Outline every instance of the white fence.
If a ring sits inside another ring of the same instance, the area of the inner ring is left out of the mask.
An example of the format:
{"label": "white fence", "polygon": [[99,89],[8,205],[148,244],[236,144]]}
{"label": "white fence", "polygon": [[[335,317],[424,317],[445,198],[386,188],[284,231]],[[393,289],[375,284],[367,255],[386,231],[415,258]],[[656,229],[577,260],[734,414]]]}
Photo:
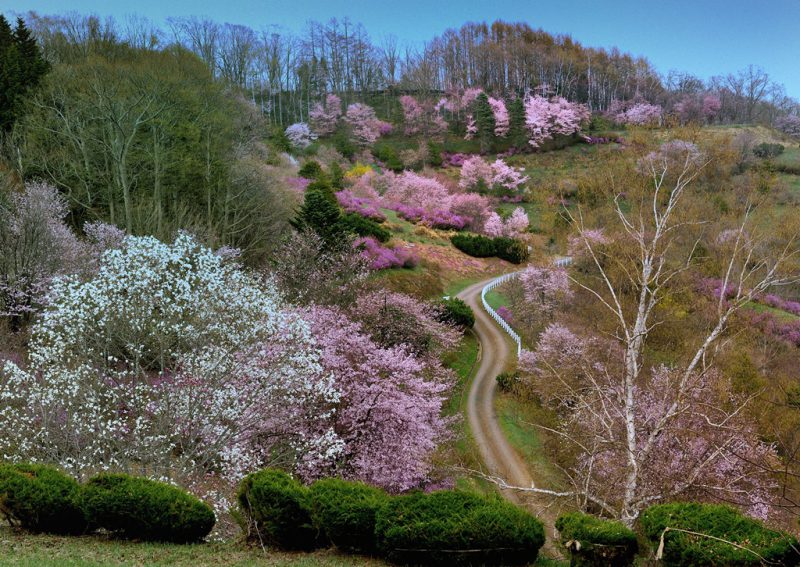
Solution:
{"label": "white fence", "polygon": [[[493,280],[483,287],[481,294],[481,299],[483,306],[486,311],[512,339],[517,344],[517,357],[519,357],[521,350],[521,338],[505,320],[490,306],[486,300],[486,294],[494,288],[518,276],[521,271],[505,274]],[[558,267],[564,267],[572,263],[572,257],[562,257],[554,260],[554,265]]]}

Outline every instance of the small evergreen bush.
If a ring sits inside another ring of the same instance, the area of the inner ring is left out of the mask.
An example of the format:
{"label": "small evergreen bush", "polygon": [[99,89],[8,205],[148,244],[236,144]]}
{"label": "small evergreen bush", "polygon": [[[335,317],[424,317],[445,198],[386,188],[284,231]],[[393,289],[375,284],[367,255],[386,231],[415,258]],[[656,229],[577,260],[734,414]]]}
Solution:
{"label": "small evergreen bush", "polygon": [[463,300],[454,297],[442,300],[440,318],[443,322],[465,329],[473,328],[475,321],[475,315],[471,308]]}
{"label": "small evergreen bush", "polygon": [[639,521],[643,533],[657,548],[665,528],[675,528],[715,537],[741,546],[745,549],[712,538],[686,533],[672,529],[664,534],[663,560],[665,565],[678,566],[733,566],[762,565],[762,559],[769,564],[789,566],[800,564],[800,553],[797,539],[789,534],[769,529],[757,520],[747,517],[730,506],[693,503],[673,503],[653,506],[643,512]]}
{"label": "small evergreen bush", "polygon": [[527,512],[505,501],[458,491],[440,491],[427,494],[421,492],[395,497],[379,510],[376,516],[376,532],[379,547],[391,561],[408,564],[437,565],[521,565],[535,562],[538,552],[544,541],[543,524]]}
{"label": "small evergreen bush", "polygon": [[632,565],[638,549],[637,539],[635,533],[620,522],[603,519],[586,514],[575,512],[562,515],[556,520],[555,527],[559,531],[561,543],[568,547],[572,555],[572,565],[592,567]]}
{"label": "small evergreen bush", "polygon": [[81,534],[86,528],[86,521],[80,504],[80,487],[76,480],[53,467],[37,464],[0,464],[0,516],[4,516],[10,523],[31,531],[61,534]]}
{"label": "small evergreen bush", "polygon": [[240,484],[237,497],[241,510],[251,529],[250,534],[251,539],[288,550],[310,550],[319,547],[325,543],[324,538],[315,527],[312,521],[308,489],[286,473],[272,469],[265,469],[245,477]]}
{"label": "small evergreen bush", "polygon": [[490,238],[482,235],[466,234],[460,233],[452,236],[451,241],[456,248],[469,255],[475,257],[490,257],[495,256],[513,263],[518,264],[524,262],[528,257],[529,253],[526,245],[521,241],[517,239],[505,237]]}
{"label": "small evergreen bush", "polygon": [[500,258],[515,264],[519,264],[527,260],[529,253],[526,245],[521,241],[517,239],[505,237],[498,237],[494,239],[495,255]]}
{"label": "small evergreen bush", "polygon": [[314,523],[320,531],[325,533],[332,543],[339,549],[367,553],[372,553],[376,550],[375,529],[375,517],[378,510],[388,502],[389,496],[381,490],[358,482],[350,482],[334,478],[317,480],[310,488],[310,504]]}
{"label": "small evergreen bush", "polygon": [[356,213],[349,213],[342,216],[340,223],[342,230],[364,237],[371,236],[381,242],[387,242],[391,237],[391,233],[376,222],[368,218],[366,218]]}
{"label": "small evergreen bush", "polygon": [[177,543],[197,542],[206,537],[215,524],[215,516],[211,507],[187,492],[175,486],[145,478],[121,474],[102,473],[89,480],[83,489],[83,506],[88,520],[91,526],[105,529],[125,537],[150,541],[165,541]]}
{"label": "small evergreen bush", "polygon": [[323,175],[323,171],[321,165],[317,161],[313,160],[308,160],[299,168],[298,175],[301,177],[311,180],[317,180],[321,179]]}

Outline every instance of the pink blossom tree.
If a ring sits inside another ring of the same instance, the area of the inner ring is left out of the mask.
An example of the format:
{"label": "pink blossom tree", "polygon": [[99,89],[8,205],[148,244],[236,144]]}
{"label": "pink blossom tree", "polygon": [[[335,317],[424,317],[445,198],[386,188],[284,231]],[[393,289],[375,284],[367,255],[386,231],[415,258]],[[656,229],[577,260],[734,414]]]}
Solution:
{"label": "pink blossom tree", "polygon": [[323,371],[332,376],[340,398],[327,421],[343,444],[342,452],[327,463],[316,461],[299,470],[308,479],[334,475],[380,486],[392,492],[398,492],[422,485],[428,478],[432,469],[431,457],[438,445],[448,437],[448,420],[442,417],[443,404],[453,379],[450,373],[422,358],[417,357],[404,346],[382,346],[374,341],[359,323],[351,321],[346,314],[333,309],[316,307],[302,314],[311,322],[311,330],[321,349]]}
{"label": "pink blossom tree", "polygon": [[485,197],[475,193],[460,193],[452,196],[450,202],[450,212],[465,220],[464,228],[471,231],[476,232],[482,231],[484,224],[490,213],[490,205],[489,200]]}
{"label": "pink blossom tree", "polygon": [[515,237],[527,232],[530,223],[528,215],[522,207],[516,207],[505,223],[505,231],[507,236]]}
{"label": "pink blossom tree", "polygon": [[345,118],[346,123],[350,126],[354,138],[357,143],[362,146],[367,146],[373,144],[381,135],[386,123],[378,119],[373,108],[363,103],[354,103],[348,106]]}
{"label": "pink blossom tree", "polygon": [[495,121],[495,135],[499,137],[504,137],[508,135],[510,127],[510,120],[509,113],[504,101],[498,98],[489,97],[488,99],[490,106],[491,106]]}
{"label": "pink blossom tree", "polygon": [[331,135],[337,128],[339,120],[342,115],[341,99],[337,96],[333,94],[328,94],[325,99],[324,103],[316,103],[309,112],[309,118],[311,126],[316,134],[323,137]]}
{"label": "pink blossom tree", "polygon": [[419,133],[421,129],[421,123],[424,117],[424,112],[422,107],[413,96],[406,95],[402,95],[399,100],[403,111],[404,121],[404,133],[407,135],[413,135]]}
{"label": "pink blossom tree", "polygon": [[423,209],[429,212],[439,209],[449,209],[450,195],[446,187],[438,180],[409,171],[405,171],[401,174],[384,176],[388,185],[383,197],[386,204],[398,203]]}
{"label": "pink blossom tree", "polygon": [[635,99],[630,101],[612,101],[606,114],[613,120],[621,124],[628,124],[644,126],[657,126],[661,124],[662,110],[662,106],[652,104],[640,99]]}
{"label": "pink blossom tree", "polygon": [[503,236],[505,228],[503,221],[499,214],[495,212],[491,212],[484,223],[483,230],[484,234],[491,237],[498,237]]}
{"label": "pink blossom tree", "polygon": [[529,144],[535,148],[539,147],[544,142],[558,135],[571,135],[580,131],[581,123],[589,118],[590,114],[586,105],[570,102],[561,97],[554,97],[550,99],[537,95],[529,96],[524,99],[525,115],[525,123],[529,138]]}
{"label": "pink blossom tree", "polygon": [[791,137],[800,139],[800,116],[792,114],[778,118],[775,123],[777,129]]}
{"label": "pink blossom tree", "polygon": [[573,293],[570,287],[570,281],[565,268],[529,266],[520,274],[519,279],[523,288],[525,300],[536,305],[538,310],[550,316],[559,304],[570,299]]}
{"label": "pink blossom tree", "polygon": [[489,165],[482,157],[475,155],[465,160],[462,164],[459,181],[459,188],[470,190],[499,190],[518,191],[530,178],[522,174],[522,168],[515,168],[510,166],[503,160],[499,158]]}
{"label": "pink blossom tree", "polygon": [[56,188],[43,183],[34,182],[26,184],[22,192],[10,194],[8,208],[0,207],[0,317],[8,317],[13,329],[18,329],[22,322],[43,306],[51,283],[54,277],[84,270],[88,258],[86,245],[82,244],[64,221],[68,213],[68,206]]}

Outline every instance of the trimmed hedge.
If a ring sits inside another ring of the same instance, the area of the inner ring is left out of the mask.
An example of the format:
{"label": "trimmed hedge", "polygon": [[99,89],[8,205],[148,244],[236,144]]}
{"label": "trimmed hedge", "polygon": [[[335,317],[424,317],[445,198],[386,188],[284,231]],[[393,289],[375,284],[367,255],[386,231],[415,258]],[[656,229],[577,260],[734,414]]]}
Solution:
{"label": "trimmed hedge", "polygon": [[12,525],[17,525],[30,531],[60,534],[79,534],[86,530],[87,523],[81,507],[80,487],[76,480],[57,469],[50,466],[35,464],[0,464],[0,515],[5,516]]}
{"label": "trimmed hedge", "polygon": [[534,562],[544,541],[544,530],[541,522],[523,510],[504,501],[458,491],[440,491],[427,494],[419,492],[393,498],[376,514],[376,532],[379,548],[392,561],[406,564],[427,565],[520,565]]}
{"label": "trimmed hedge", "polygon": [[387,242],[391,237],[391,233],[386,229],[376,222],[368,218],[366,218],[356,213],[347,213],[341,217],[339,223],[343,231],[352,233],[362,237],[372,236],[381,242]]}
{"label": "trimmed hedge", "polygon": [[485,236],[480,235],[459,233],[452,237],[451,241],[456,248],[469,255],[475,257],[490,257],[495,256],[513,263],[518,264],[524,262],[528,257],[529,253],[526,245],[521,241],[517,239],[505,237],[490,238]]}
{"label": "trimmed hedge", "polygon": [[439,319],[443,322],[466,329],[473,328],[475,321],[475,316],[473,310],[462,300],[456,297],[442,300],[442,307]]}
{"label": "trimmed hedge", "polygon": [[194,496],[177,487],[145,478],[121,474],[102,473],[89,480],[83,488],[83,506],[88,520],[91,526],[105,529],[125,537],[150,541],[164,541],[181,543],[201,541],[211,530],[215,523],[215,515],[209,506]]}
{"label": "trimmed hedge", "polygon": [[771,564],[791,566],[800,564],[800,556],[797,539],[789,534],[769,529],[757,520],[747,517],[731,506],[691,503],[674,503],[650,507],[642,513],[639,523],[645,536],[657,547],[665,528],[678,528],[730,541],[748,549],[738,548],[730,544],[706,537],[670,530],[664,535],[663,564],[677,566],[742,566],[762,564],[762,559]]}
{"label": "trimmed hedge", "polygon": [[237,498],[244,516],[252,527],[251,538],[287,550],[312,550],[325,544],[324,537],[312,523],[309,490],[293,478],[284,472],[272,469],[266,469],[249,475],[242,480],[238,491]]}
{"label": "trimmed hedge", "polygon": [[359,482],[350,482],[334,478],[315,481],[310,488],[310,503],[313,522],[330,540],[340,550],[373,553],[377,549],[375,535],[375,518],[377,511],[389,501],[389,497],[384,491]]}
{"label": "trimmed hedge", "polygon": [[561,543],[568,547],[572,555],[571,565],[597,567],[613,565],[615,566],[632,565],[638,549],[636,534],[620,522],[603,519],[586,514],[575,512],[562,515],[556,520],[555,527],[559,531]]}

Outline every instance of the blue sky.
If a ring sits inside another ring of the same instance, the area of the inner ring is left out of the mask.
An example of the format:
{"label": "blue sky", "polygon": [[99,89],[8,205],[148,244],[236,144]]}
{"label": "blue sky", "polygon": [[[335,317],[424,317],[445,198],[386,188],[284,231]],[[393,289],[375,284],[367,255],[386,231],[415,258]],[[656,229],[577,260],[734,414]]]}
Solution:
{"label": "blue sky", "polygon": [[603,47],[618,46],[621,50],[648,57],[662,74],[674,68],[704,77],[736,71],[750,64],[762,66],[773,79],[785,85],[789,95],[800,99],[800,0],[460,0],[405,0],[401,1],[335,0],[140,0],[133,2],[110,0],[1,0],[3,12],[35,10],[41,13],[72,11],[119,17],[135,12],[161,24],[168,16],[197,15],[258,28],[276,25],[295,31],[303,30],[306,20],[349,17],[352,21],[363,23],[374,40],[393,33],[402,42],[416,44],[466,21],[519,20],[552,33],[568,33],[585,45]]}

